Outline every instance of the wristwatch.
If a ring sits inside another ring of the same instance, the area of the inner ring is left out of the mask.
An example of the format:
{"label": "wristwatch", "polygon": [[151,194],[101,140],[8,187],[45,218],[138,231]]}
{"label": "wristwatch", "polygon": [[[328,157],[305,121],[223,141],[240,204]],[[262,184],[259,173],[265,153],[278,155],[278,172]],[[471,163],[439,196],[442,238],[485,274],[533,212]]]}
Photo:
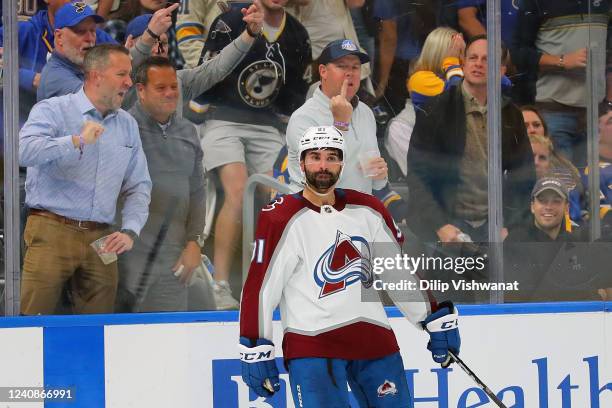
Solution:
{"label": "wristwatch", "polygon": [[138,235],[133,230],[127,229],[121,229],[120,232],[125,234],[128,235],[134,242],[138,237]]}

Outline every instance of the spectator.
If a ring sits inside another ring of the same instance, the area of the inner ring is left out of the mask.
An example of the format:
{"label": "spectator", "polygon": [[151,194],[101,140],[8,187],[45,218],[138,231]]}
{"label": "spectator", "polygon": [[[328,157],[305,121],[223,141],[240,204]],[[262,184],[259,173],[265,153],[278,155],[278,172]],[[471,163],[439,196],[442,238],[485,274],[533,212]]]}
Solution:
{"label": "spectator", "polygon": [[185,62],[185,68],[192,68],[197,66],[200,59],[206,38],[213,21],[222,11],[218,2],[211,0],[203,0],[197,1],[181,0],[181,5],[178,16],[176,30],[176,36],[179,48]]}
{"label": "spectator", "polygon": [[[334,125],[344,133],[346,156],[341,177],[338,186],[342,188],[354,189],[368,194],[374,194],[389,208],[396,220],[401,221],[405,215],[404,202],[398,194],[390,190],[387,180],[388,171],[386,161],[380,156],[376,135],[376,125],[372,111],[356,96],[360,85],[359,76],[361,64],[368,61],[368,56],[359,50],[350,39],[331,41],[323,51],[319,59],[319,72],[322,84],[315,91],[313,97],[308,99],[291,117],[287,130],[288,164],[291,186],[295,192],[303,187],[304,178],[299,166],[299,151],[298,140],[309,127]],[[369,151],[371,159],[367,168],[360,168],[360,158],[366,157]]]}
{"label": "spectator", "polygon": [[[41,74],[41,83],[37,91],[37,97],[38,101],[52,97],[76,92],[83,85],[83,71],[81,67],[85,52],[96,43],[96,22],[104,21],[94,13],[91,9],[83,3],[78,2],[64,5],[57,13],[56,22],[57,47]],[[133,65],[138,66],[146,56],[150,55],[150,47],[154,44],[156,32],[165,32],[171,24],[170,13],[179,5],[173,5],[166,9],[161,9],[149,24],[147,35],[141,37],[139,42],[131,50],[131,54],[135,57]]]}
{"label": "spectator", "polygon": [[546,121],[557,150],[580,168],[586,167],[586,82],[587,44],[593,44],[602,49],[594,48],[592,52],[596,85],[594,86],[595,97],[599,102],[605,98],[612,101],[612,81],[608,80],[606,85],[604,45],[609,31],[608,17],[609,1],[583,2],[560,2],[552,0],[525,0],[520,3],[516,34],[513,44],[513,60],[519,71],[526,79],[528,85],[522,103],[531,103],[535,100],[537,107]]}
{"label": "spectator", "polygon": [[534,134],[529,134],[529,139],[531,144],[534,160],[536,175],[538,179],[543,177],[551,172],[552,148],[553,150],[552,143],[548,137],[544,135]]}
{"label": "spectator", "polygon": [[[19,21],[27,21],[31,19],[38,11],[44,9],[46,6],[43,0],[20,0],[17,4],[17,16]],[[2,26],[2,7],[0,4],[0,26]]]}
{"label": "spectator", "polygon": [[[600,198],[600,216],[602,219],[602,229],[606,230],[606,235],[612,234],[612,199],[612,107],[606,103],[602,103],[599,107],[599,118],[598,122],[599,138],[599,168],[600,178],[599,182],[600,190],[599,194]],[[588,178],[589,170],[587,166],[582,174],[583,184],[588,185]]]}
{"label": "spectator", "polygon": [[579,170],[568,160],[564,157],[559,155],[555,150],[550,137],[536,134],[529,136],[533,154],[537,178],[552,176],[562,181],[569,193],[569,206],[566,227],[569,231],[572,228],[571,221],[575,223],[574,225],[580,225],[588,213],[586,210],[588,203],[584,186],[581,179]]}
{"label": "spectator", "polygon": [[[303,76],[310,63],[311,51],[307,32],[299,22],[283,9],[288,0],[262,0],[260,4],[264,12],[263,31],[248,29],[251,35],[256,38],[254,44],[244,58],[225,79],[203,95],[214,107],[214,111],[202,128],[204,156],[204,165],[208,171],[214,170],[218,173],[224,193],[224,201],[216,221],[214,258],[215,270],[215,300],[219,309],[238,308],[238,303],[231,295],[228,280],[236,244],[240,241],[243,192],[248,175],[252,173],[271,173],[274,161],[283,144],[282,130],[287,117],[304,101],[308,85]],[[234,9],[220,15],[215,21],[207,39],[203,52],[213,56],[233,40],[245,27],[240,11]]]}
{"label": "spectator", "polygon": [[[487,120],[487,43],[486,37],[476,37],[467,45],[463,63],[464,79],[461,84],[453,87],[431,100],[423,112],[418,110],[408,152],[408,182],[411,198],[409,202],[408,224],[425,242],[461,242],[461,232],[465,233],[477,242],[487,241],[488,197],[488,140],[486,128]],[[511,227],[523,219],[527,212],[526,205],[535,176],[532,154],[520,111],[505,98],[502,103],[502,133],[501,137],[504,209],[504,227]],[[502,236],[508,231],[504,228]]]}
{"label": "spectator", "polygon": [[568,210],[568,192],[563,182],[555,178],[547,177],[538,180],[532,191],[531,198],[531,215],[524,224],[512,230],[504,242],[505,272],[506,281],[519,281],[519,293],[507,293],[507,301],[525,301],[542,300],[542,289],[551,291],[552,287],[546,283],[550,267],[558,255],[564,242],[571,241],[575,238],[563,228],[565,215]]}
{"label": "spectator", "polygon": [[373,63],[376,52],[376,39],[379,29],[379,21],[373,16],[373,7],[375,0],[365,0],[364,5],[360,8],[351,8],[350,13],[357,36],[358,42],[371,59],[371,63]]}
{"label": "spectator", "polygon": [[149,58],[137,70],[134,78],[139,100],[130,112],[137,122],[153,185],[148,219],[132,251],[124,256],[120,264],[120,286],[124,287],[137,297],[135,311],[186,311],[188,304],[188,285],[196,268],[201,264],[201,254],[198,240],[204,228],[204,214],[205,208],[202,158],[203,154],[195,127],[188,120],[177,117],[176,113],[179,97],[179,86],[175,68],[167,58],[157,56]]}
{"label": "spectator", "polygon": [[385,103],[391,110],[394,116],[403,108],[408,97],[407,82],[411,63],[421,54],[421,48],[427,36],[435,28],[435,13],[429,1],[419,4],[402,0],[376,0],[374,4],[374,15],[381,20],[381,29],[378,35],[378,59],[377,82],[375,88],[375,95],[377,99],[384,97]]}
{"label": "spectator", "polygon": [[528,222],[512,231],[507,238],[507,242],[539,242],[562,241],[567,240],[569,236],[562,226],[564,222],[564,217],[568,210],[569,206],[569,193],[562,181],[553,177],[542,177],[535,185],[532,191],[531,198],[531,212],[533,216]]}
{"label": "spectator", "polygon": [[[29,112],[36,102],[36,91],[40,82],[40,73],[47,62],[49,53],[53,53],[54,45],[55,12],[71,0],[46,0],[48,4],[46,10],[38,7],[38,11],[27,21],[19,22],[18,34],[19,74],[19,87],[20,91],[19,104],[19,123],[23,124],[27,119]],[[96,29],[97,43],[113,42],[112,38],[102,30]],[[0,48],[4,43],[3,30],[0,26]],[[0,132],[3,132],[3,115],[0,115]]]}
{"label": "spectator", "polygon": [[402,175],[405,177],[407,173],[407,163],[406,159],[411,137],[415,122],[415,108],[411,99],[407,99],[404,109],[396,116],[389,121],[385,138],[385,147],[389,155],[397,164],[400,169]]}
{"label": "spectator", "polygon": [[408,81],[408,89],[414,106],[421,109],[430,98],[440,94],[450,86],[459,83],[463,77],[460,60],[465,50],[465,43],[461,34],[449,27],[439,27],[432,31],[426,38],[423,49],[414,66],[413,72]]}
{"label": "spectator", "polygon": [[[459,28],[465,35],[467,39],[481,35],[486,35],[486,0],[456,0],[458,22]],[[512,40],[516,27],[517,22],[518,4],[517,0],[501,0],[501,35],[502,41],[506,44],[510,44]]]}
{"label": "spectator", "polygon": [[[26,245],[21,291],[21,313],[28,315],[53,313],[64,284],[71,280],[75,312],[80,313],[112,313],[117,287],[117,263],[105,264],[89,244],[107,235],[102,252],[120,254],[130,250],[136,237],[147,220],[151,188],[151,183],[136,121],[126,112],[119,109],[123,95],[131,85],[131,63],[127,49],[117,45],[101,45],[90,50],[84,60],[85,80],[83,89],[76,93],[42,101],[35,106],[20,133],[19,154],[20,165],[27,167],[26,202],[30,210],[24,237]],[[118,197],[123,201],[121,231],[112,232]]]}
{"label": "spectator", "polygon": [[[179,83],[179,100],[177,110],[177,115],[182,118],[184,106],[192,99],[200,95],[225,78],[247,53],[254,42],[254,38],[245,30],[231,43],[224,47],[217,57],[208,59],[195,68],[178,70],[177,75]],[[128,41],[128,46],[139,39],[145,33],[148,21],[152,18],[150,14],[144,14],[133,19],[128,26],[128,35],[132,37]],[[244,12],[243,20],[251,27],[252,32],[256,32],[261,29],[261,25],[263,21],[263,13],[259,2],[257,2]],[[152,46],[151,53],[157,55],[167,56],[168,49],[164,45],[167,41],[167,36],[163,33],[156,45]],[[130,109],[137,100],[135,89],[131,89],[124,100],[123,109]]]}
{"label": "spectator", "polygon": [[[126,46],[129,50],[136,45],[137,40],[146,33],[148,26],[153,17],[153,14],[144,14],[134,18],[126,25]],[[150,52],[151,56],[162,56],[167,58],[168,54],[168,34],[164,31],[155,34],[160,38],[152,37],[153,41]]]}
{"label": "spectator", "polygon": [[522,105],[520,109],[523,115],[524,122],[527,130],[528,135],[541,135],[543,136],[548,134],[548,128],[545,121],[541,115],[536,107],[531,105]]}
{"label": "spectator", "polygon": [[[290,10],[294,16],[303,24],[307,31],[311,42],[313,65],[307,73],[309,78],[307,79],[310,84],[314,83],[318,81],[318,65],[317,60],[325,46],[332,41],[344,38],[349,39],[359,47],[357,35],[351,15],[349,10],[360,8],[365,4],[365,0],[318,0],[302,1],[296,0]],[[365,79],[369,77],[371,73],[371,69],[368,63],[362,65],[361,79]]]}

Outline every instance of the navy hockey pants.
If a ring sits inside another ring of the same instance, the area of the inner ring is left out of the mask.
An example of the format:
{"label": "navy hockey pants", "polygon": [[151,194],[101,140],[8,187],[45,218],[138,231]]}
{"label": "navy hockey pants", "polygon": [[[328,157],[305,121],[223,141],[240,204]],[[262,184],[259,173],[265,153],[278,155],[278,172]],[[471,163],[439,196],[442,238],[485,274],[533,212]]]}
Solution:
{"label": "navy hockey pants", "polygon": [[295,407],[322,408],[345,408],[350,407],[347,383],[349,384],[355,398],[361,408],[413,408],[413,402],[407,384],[402,359],[400,353],[395,353],[382,358],[370,360],[353,360],[318,358],[303,358],[293,359],[288,362],[288,368],[291,387]]}

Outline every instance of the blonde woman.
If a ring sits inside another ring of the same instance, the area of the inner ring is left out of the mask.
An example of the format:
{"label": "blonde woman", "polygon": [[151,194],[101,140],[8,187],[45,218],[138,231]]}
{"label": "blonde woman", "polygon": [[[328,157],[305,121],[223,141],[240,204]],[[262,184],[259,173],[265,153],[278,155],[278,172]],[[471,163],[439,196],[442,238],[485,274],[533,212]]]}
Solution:
{"label": "blonde woman", "polygon": [[460,59],[464,52],[465,44],[462,34],[449,27],[439,27],[432,31],[427,37],[424,43],[421,54],[416,63],[407,84],[411,99],[416,108],[422,107],[430,98],[440,94],[449,87],[461,81],[463,74]]}
{"label": "blonde woman", "polygon": [[585,190],[579,171],[570,161],[556,152],[550,137],[546,135],[532,134],[529,137],[532,148],[536,170],[537,178],[548,176],[553,176],[563,181],[569,192],[569,218],[576,223],[580,223],[587,214],[586,210],[582,210],[587,208]]}

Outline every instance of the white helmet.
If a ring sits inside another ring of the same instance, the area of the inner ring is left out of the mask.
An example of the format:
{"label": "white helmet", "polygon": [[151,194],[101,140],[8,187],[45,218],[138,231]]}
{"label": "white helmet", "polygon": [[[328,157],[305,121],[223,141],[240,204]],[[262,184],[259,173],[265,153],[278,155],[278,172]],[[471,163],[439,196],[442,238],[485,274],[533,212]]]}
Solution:
{"label": "white helmet", "polygon": [[332,148],[340,150],[342,160],[344,158],[345,146],[343,136],[339,130],[332,126],[317,126],[308,128],[302,137],[300,138],[298,156],[301,161],[302,159],[302,154],[306,151],[312,149],[317,149]]}

